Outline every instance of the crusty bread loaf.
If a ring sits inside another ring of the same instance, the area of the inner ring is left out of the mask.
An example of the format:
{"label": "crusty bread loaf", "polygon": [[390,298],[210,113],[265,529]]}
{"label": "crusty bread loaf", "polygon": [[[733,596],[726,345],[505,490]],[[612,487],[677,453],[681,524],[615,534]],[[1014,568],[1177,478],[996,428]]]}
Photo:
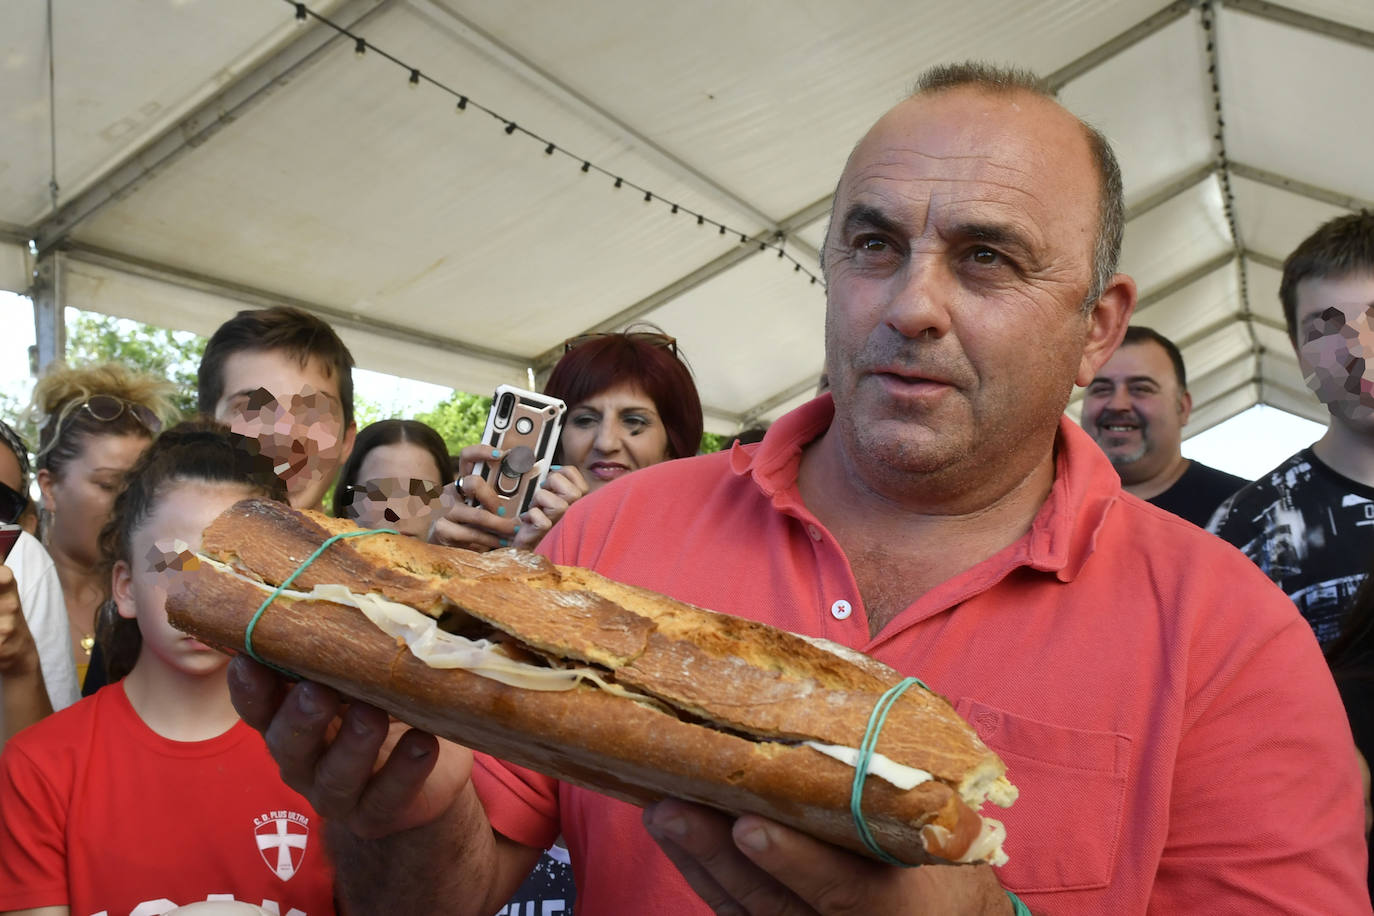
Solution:
{"label": "crusty bread loaf", "polygon": [[[728,811],[758,813],[865,854],[849,811],[854,769],[802,742],[858,748],[876,702],[902,675],[866,657],[739,618],[710,612],[576,568],[557,567],[534,555],[509,550],[480,554],[434,546],[384,533],[333,543],[262,616],[252,636],[256,653],[274,664],[376,705],[408,723],[482,751],[637,804],[672,795]],[[973,810],[988,796],[1005,805],[1015,796],[1002,764],[941,697],[915,686],[898,698],[880,734],[876,752],[904,766],[926,771],[932,778],[907,791],[871,774],[865,784],[864,813],[881,847],[906,862],[930,862],[932,850],[958,860],[983,827]],[[168,596],[172,623],[211,644],[240,650],[248,623],[267,595],[331,534],[354,529],[350,523],[251,499],[228,509],[204,533],[200,569],[182,575]],[[354,607],[306,595],[317,586],[339,586],[419,610],[449,630],[502,641],[509,656],[543,666],[586,668],[632,697],[618,695],[584,680],[565,690],[519,688],[464,669],[432,667]]]}

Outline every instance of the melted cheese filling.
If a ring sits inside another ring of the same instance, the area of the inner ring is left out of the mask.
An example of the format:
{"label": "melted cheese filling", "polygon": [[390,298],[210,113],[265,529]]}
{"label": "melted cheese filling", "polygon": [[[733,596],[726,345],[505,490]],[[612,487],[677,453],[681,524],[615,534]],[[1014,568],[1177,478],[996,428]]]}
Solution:
{"label": "melted cheese filling", "polygon": [[[919,769],[900,764],[875,751],[870,758],[868,773],[883,779],[899,789],[907,791],[933,779],[932,773]],[[860,755],[859,749],[850,747],[826,744],[814,741],[805,741],[806,746],[853,767],[857,767]]]}

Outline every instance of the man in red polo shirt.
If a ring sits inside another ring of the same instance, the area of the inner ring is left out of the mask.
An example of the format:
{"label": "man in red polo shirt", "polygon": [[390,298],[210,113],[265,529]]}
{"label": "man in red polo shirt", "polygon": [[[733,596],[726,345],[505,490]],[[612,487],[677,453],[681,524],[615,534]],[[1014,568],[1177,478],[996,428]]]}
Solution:
{"label": "man in red polo shirt", "polygon": [[1120,177],[1108,145],[1020,74],[964,65],[931,71],[916,94],[883,116],[853,151],[839,184],[823,256],[828,279],[827,364],[832,392],[777,421],[759,446],[643,469],[574,506],[541,547],[549,556],[681,598],[860,648],[948,696],[1006,761],[1022,797],[1007,813],[1006,867],[885,867],[752,816],[735,819],[671,800],[642,811],[401,728],[376,772],[389,724],[378,711],[355,703],[329,741],[340,698],[312,683],[285,690],[267,670],[237,659],[231,678],[241,713],[263,731],[286,776],[327,817],[346,907],[357,912],[477,913],[494,911],[560,829],[572,851],[580,911],[588,914],[779,913],[1012,913],[1017,897],[1039,913],[1191,912],[1368,913],[1359,780],[1345,715],[1310,631],[1283,596],[1234,549],[1121,491],[1118,475],[1091,439],[1061,416],[1074,383],[1086,384],[1120,341],[1136,299],[1132,281],[1113,272],[1122,224]]}

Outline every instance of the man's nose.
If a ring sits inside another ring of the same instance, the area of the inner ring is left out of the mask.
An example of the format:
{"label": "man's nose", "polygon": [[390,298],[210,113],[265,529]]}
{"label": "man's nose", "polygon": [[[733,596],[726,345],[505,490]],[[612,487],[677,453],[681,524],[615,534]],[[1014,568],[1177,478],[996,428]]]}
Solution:
{"label": "man's nose", "polygon": [[1106,406],[1110,409],[1118,411],[1128,411],[1132,409],[1133,405],[1129,393],[1128,387],[1123,385],[1113,387],[1111,395],[1107,402]]}
{"label": "man's nose", "polygon": [[949,331],[951,320],[949,305],[954,292],[954,281],[941,255],[934,253],[913,252],[908,258],[903,268],[892,276],[892,292],[887,308],[886,323],[904,337],[914,339],[923,336],[941,337]]}

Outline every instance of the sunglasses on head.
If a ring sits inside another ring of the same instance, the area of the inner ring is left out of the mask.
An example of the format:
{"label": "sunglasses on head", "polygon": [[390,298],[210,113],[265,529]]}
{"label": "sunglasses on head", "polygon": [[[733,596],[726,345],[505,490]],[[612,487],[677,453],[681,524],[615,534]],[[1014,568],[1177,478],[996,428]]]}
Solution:
{"label": "sunglasses on head", "polygon": [[564,353],[569,352],[589,342],[610,337],[625,337],[645,342],[657,347],[669,350],[675,357],[677,353],[677,342],[675,338],[662,333],[642,331],[631,331],[629,332],[606,332],[585,334],[567,339],[564,344]]}
{"label": "sunglasses on head", "polygon": [[13,489],[0,481],[0,524],[14,524],[29,505],[29,499],[27,495]]}
{"label": "sunglasses on head", "polygon": [[155,436],[161,431],[162,424],[153,411],[144,405],[129,402],[121,398],[109,395],[93,395],[81,405],[81,409],[97,420],[103,422],[112,422],[118,419],[127,411],[141,425]]}

